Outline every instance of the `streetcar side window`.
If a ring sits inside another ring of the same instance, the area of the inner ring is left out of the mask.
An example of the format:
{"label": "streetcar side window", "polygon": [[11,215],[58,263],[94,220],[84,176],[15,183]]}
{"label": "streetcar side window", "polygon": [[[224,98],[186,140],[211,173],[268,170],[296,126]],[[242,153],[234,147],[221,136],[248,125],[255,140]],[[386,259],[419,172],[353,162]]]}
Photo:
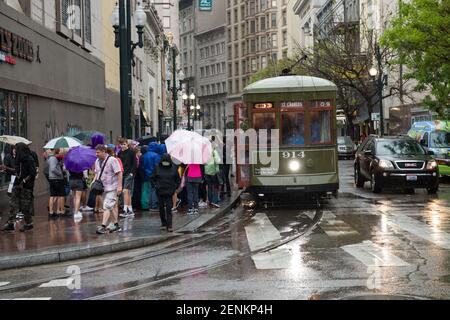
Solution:
{"label": "streetcar side window", "polygon": [[291,112],[287,113],[282,113],[282,145],[305,145],[305,116],[304,112]]}
{"label": "streetcar side window", "polygon": [[331,101],[313,101],[310,112],[310,124],[311,144],[326,144],[332,142],[332,129],[331,122],[332,108]]}

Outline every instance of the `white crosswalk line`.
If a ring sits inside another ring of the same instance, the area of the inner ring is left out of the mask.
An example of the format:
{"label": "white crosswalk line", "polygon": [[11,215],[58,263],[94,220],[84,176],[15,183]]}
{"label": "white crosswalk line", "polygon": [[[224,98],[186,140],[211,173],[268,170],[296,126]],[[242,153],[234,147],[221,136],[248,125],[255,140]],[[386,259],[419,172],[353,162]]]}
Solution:
{"label": "white crosswalk line", "polygon": [[0,282],[0,288],[1,286],[5,286],[11,283],[9,282]]}
{"label": "white crosswalk line", "polygon": [[39,286],[40,288],[57,287],[67,287],[72,283],[74,279],[70,278],[66,279],[61,279],[53,280],[47,283],[45,283]]}
{"label": "white crosswalk line", "polygon": [[365,241],[359,244],[347,245],[340,248],[345,251],[360,261],[368,267],[403,267],[411,265],[404,261],[390,252],[388,248],[384,248],[379,246],[375,244],[370,241]]}
{"label": "white crosswalk line", "polygon": [[[336,237],[354,235],[358,235],[359,233],[344,221],[339,219],[330,211],[324,211],[321,222],[319,224],[320,228],[330,237]],[[308,216],[312,219],[310,215]]]}
{"label": "white crosswalk line", "polygon": [[[268,217],[263,213],[259,213],[254,216],[252,223],[245,227],[249,246],[252,252],[266,247],[282,239],[280,233],[273,225]],[[264,252],[251,256],[257,269],[286,269],[290,267],[292,259],[292,253],[290,249],[285,246],[283,246],[268,252]]]}
{"label": "white crosswalk line", "polygon": [[446,249],[450,249],[450,234],[427,225],[413,218],[397,215],[399,216],[389,216],[387,220],[387,224],[397,227],[415,235],[421,238],[431,242],[437,246]]}

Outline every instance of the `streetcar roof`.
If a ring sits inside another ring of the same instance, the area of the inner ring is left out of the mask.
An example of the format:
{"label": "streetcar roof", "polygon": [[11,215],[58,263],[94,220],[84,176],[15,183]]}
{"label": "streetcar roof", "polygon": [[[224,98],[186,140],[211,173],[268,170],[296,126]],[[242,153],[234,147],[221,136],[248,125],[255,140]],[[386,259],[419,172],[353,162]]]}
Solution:
{"label": "streetcar roof", "polygon": [[327,80],[315,77],[307,76],[281,76],[279,77],[270,78],[258,81],[248,86],[244,90],[244,94],[261,93],[295,92],[303,92],[326,91],[337,91],[337,86],[333,83]]}

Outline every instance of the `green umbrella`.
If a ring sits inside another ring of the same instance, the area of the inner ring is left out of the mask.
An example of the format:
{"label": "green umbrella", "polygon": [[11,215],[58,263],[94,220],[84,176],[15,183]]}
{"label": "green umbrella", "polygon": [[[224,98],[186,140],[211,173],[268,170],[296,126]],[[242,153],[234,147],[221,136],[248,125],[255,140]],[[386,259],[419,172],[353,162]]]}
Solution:
{"label": "green umbrella", "polygon": [[57,138],[53,139],[46,144],[43,148],[44,149],[64,149],[76,147],[82,145],[83,143],[79,140],[73,137],[59,137],[61,138]]}

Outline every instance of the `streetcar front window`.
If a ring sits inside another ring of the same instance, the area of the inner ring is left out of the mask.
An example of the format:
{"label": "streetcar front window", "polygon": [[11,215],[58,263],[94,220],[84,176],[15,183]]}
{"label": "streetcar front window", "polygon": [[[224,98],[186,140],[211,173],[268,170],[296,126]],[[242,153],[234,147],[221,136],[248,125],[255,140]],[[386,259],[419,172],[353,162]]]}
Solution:
{"label": "streetcar front window", "polygon": [[326,110],[324,111],[315,111],[310,113],[311,119],[311,140],[312,144],[318,144],[331,143],[331,110]]}
{"label": "streetcar front window", "polygon": [[[263,113],[254,113],[253,118],[253,127],[258,133],[258,139],[259,137],[259,131],[262,130],[267,130],[267,145],[271,145],[271,131],[276,128],[276,117],[275,113],[270,112],[265,112]],[[261,143],[264,144],[263,140]]]}
{"label": "streetcar front window", "polygon": [[291,112],[287,113],[282,113],[282,145],[305,145],[305,114],[302,112]]}

